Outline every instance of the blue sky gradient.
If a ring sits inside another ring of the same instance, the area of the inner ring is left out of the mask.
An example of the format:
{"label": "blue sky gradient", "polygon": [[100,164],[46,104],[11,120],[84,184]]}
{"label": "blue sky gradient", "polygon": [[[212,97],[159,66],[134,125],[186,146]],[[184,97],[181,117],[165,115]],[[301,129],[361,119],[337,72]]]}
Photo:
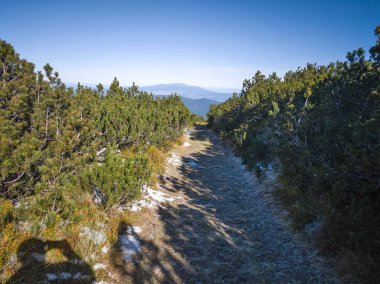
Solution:
{"label": "blue sky gradient", "polygon": [[11,43],[22,56],[35,64],[39,70],[45,63],[49,63],[58,71],[64,82],[100,83],[109,84],[116,75],[124,86],[135,82],[140,85],[180,82],[207,87],[221,87],[240,88],[243,80],[252,77],[257,69],[266,74],[274,72],[282,75],[288,70],[303,66],[308,62],[322,64],[344,59],[347,52],[362,46],[366,51],[375,43],[374,28],[380,24],[380,0],[280,1],[195,0],[191,1],[168,0],[154,1],[15,1],[1,2],[0,38]]}

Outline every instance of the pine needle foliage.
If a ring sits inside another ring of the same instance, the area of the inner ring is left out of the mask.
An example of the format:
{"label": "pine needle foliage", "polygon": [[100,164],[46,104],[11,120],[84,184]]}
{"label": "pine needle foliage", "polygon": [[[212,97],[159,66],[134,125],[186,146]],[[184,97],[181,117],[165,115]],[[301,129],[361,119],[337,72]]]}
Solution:
{"label": "pine needle foliage", "polygon": [[360,48],[347,54],[347,60],[323,66],[309,64],[304,68],[287,72],[282,79],[275,74],[267,76],[257,72],[252,79],[244,81],[241,93],[235,95],[225,102],[211,107],[208,116],[208,123],[218,134],[232,145],[248,166],[260,175],[264,175],[269,163],[276,159],[280,159],[282,188],[278,190],[278,194],[287,205],[297,227],[302,229],[305,224],[319,219],[325,221],[320,237],[320,243],[327,253],[345,254],[355,267],[366,267],[365,271],[356,268],[356,275],[365,281],[375,283],[380,277],[380,89],[380,26],[374,31],[378,41],[370,50],[370,57],[366,58],[364,50]]}

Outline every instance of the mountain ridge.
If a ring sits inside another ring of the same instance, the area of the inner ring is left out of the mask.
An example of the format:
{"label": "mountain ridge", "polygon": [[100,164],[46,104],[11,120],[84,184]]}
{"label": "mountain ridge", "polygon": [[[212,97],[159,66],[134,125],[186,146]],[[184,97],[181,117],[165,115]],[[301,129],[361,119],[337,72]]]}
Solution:
{"label": "mountain ridge", "polygon": [[151,92],[157,95],[168,95],[172,93],[177,93],[178,95],[193,99],[208,99],[221,102],[229,98],[233,93],[217,92],[213,91],[197,86],[190,85],[183,83],[171,83],[169,84],[158,84],[149,86],[145,86],[139,87],[140,90]]}
{"label": "mountain ridge", "polygon": [[[232,93],[216,92],[208,90],[204,88],[198,86],[194,86],[183,83],[172,83],[168,84],[159,84],[148,86],[139,86],[139,90],[151,93],[156,96],[166,96],[175,93],[180,96],[183,102],[190,111],[196,115],[205,117],[208,111],[211,104],[218,104],[227,99],[232,95]],[[64,83],[69,87],[73,87],[74,89],[77,87],[77,83],[72,83]],[[96,88],[96,84],[81,84],[92,88]],[[106,92],[110,85],[103,85]]]}
{"label": "mountain ridge", "polygon": [[[138,88],[142,91],[150,92],[156,95],[169,95],[173,93],[189,98],[194,99],[208,99],[220,102],[224,101],[231,97],[233,92],[213,91],[209,89],[184,83],[170,83],[166,84],[162,83],[163,84],[158,84],[146,86],[142,86],[138,85]],[[66,86],[76,88],[78,83],[66,82]],[[96,84],[83,83],[81,85],[93,88],[96,88]],[[109,85],[102,85],[106,91],[109,87]],[[130,87],[128,86],[122,86],[125,87]]]}

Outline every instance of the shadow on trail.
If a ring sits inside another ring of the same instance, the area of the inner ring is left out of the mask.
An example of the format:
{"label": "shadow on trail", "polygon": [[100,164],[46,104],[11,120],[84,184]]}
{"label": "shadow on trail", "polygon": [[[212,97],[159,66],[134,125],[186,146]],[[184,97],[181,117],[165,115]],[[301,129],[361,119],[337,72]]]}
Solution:
{"label": "shadow on trail", "polygon": [[[153,241],[142,239],[134,232],[127,234],[129,225],[121,221],[118,228],[118,232],[119,240],[111,247],[110,260],[112,265],[119,273],[123,283],[154,283],[158,282],[171,283],[182,283],[186,274],[186,265],[172,252],[163,247],[158,245]],[[141,246],[141,251],[135,255],[131,261],[124,261],[122,250],[121,237],[126,235],[137,239]]]}
{"label": "shadow on trail", "polygon": [[[21,243],[18,249],[17,256],[18,259],[22,264],[19,270],[8,280],[7,284],[16,283],[47,283],[48,277],[50,274],[50,279],[49,283],[90,283],[95,280],[95,276],[90,266],[77,255],[66,240],[52,241],[49,240],[45,241],[35,238],[30,238]],[[51,263],[46,261],[47,253],[51,250],[59,250],[61,253],[67,260],[64,261]]]}
{"label": "shadow on trail", "polygon": [[[157,244],[153,241],[141,240],[142,252],[131,263],[114,263],[114,266],[134,283],[151,283],[155,282],[166,283],[236,283],[252,283],[254,275],[250,265],[246,268],[245,264],[254,261],[256,256],[246,250],[249,239],[248,235],[253,233],[245,230],[249,217],[240,211],[241,207],[241,197],[238,193],[246,184],[231,172],[236,166],[226,162],[225,154],[227,150],[209,131],[203,128],[199,128],[191,134],[191,140],[208,141],[204,149],[182,158],[182,164],[178,170],[182,177],[160,177],[160,186],[169,191],[181,191],[186,202],[175,205],[171,203],[166,203],[159,207],[158,213],[164,225],[164,231],[165,239],[164,244]],[[127,229],[121,225],[119,235]],[[260,278],[262,283],[265,278]]]}
{"label": "shadow on trail", "polygon": [[190,135],[191,140],[206,141],[210,142],[203,150],[182,158],[183,163],[178,170],[185,179],[172,181],[167,187],[182,191],[188,202],[176,206],[169,204],[159,210],[160,216],[165,225],[166,233],[169,237],[167,241],[172,247],[184,257],[192,268],[194,273],[186,276],[186,283],[200,281],[208,283],[245,283],[257,280],[266,282],[264,278],[255,278],[256,273],[244,265],[256,260],[257,255],[244,249],[250,241],[251,231],[247,231],[247,223],[251,219],[241,209],[242,202],[240,193],[247,185],[244,179],[233,174],[235,165],[226,162],[226,154],[229,150],[212,134],[202,126]]}

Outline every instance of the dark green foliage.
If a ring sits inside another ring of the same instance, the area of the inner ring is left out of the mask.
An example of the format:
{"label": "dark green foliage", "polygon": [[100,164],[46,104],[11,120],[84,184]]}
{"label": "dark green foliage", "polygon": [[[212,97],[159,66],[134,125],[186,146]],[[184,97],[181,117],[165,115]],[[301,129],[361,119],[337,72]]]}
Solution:
{"label": "dark green foliage", "polygon": [[251,80],[245,80],[241,94],[235,95],[224,103],[211,107],[208,116],[209,125],[222,137],[232,144],[245,163],[260,174],[272,159],[279,158],[281,166],[281,179],[284,187],[277,192],[287,204],[299,227],[319,218],[326,220],[320,243],[331,251],[348,251],[359,259],[366,259],[366,280],[372,281],[378,274],[380,262],[380,155],[380,27],[376,27],[376,34],[378,38],[377,43],[370,51],[370,59],[365,59],[365,52],[361,49],[348,53],[346,62],[338,62],[325,66],[308,65],[304,68],[289,72],[281,79],[274,74],[267,77],[258,72]]}
{"label": "dark green foliage", "polygon": [[143,184],[147,181],[151,174],[151,170],[148,166],[148,160],[140,155],[136,155],[133,157],[124,158],[113,150],[106,155],[103,163],[89,166],[81,176],[81,183],[86,190],[100,191],[100,194],[105,194],[105,200],[104,204],[107,209],[115,205],[124,204],[140,196]]}
{"label": "dark green foliage", "polygon": [[31,125],[31,115],[36,96],[35,88],[36,82],[36,77],[34,73],[34,65],[24,60],[20,60],[18,55],[10,45],[5,42],[0,40],[0,143],[0,192],[5,195],[9,196],[15,190],[24,195],[28,189],[28,181],[27,176],[33,170],[31,166],[36,157],[31,153],[36,148],[37,144],[35,140],[28,137],[28,133]]}
{"label": "dark green foliage", "polygon": [[[41,72],[35,73],[33,64],[19,58],[13,47],[4,41],[0,41],[0,197],[15,200],[28,196],[37,195],[36,200],[40,200],[45,206],[38,206],[42,211],[48,208],[53,212],[58,201],[67,205],[59,207],[61,211],[71,202],[67,198],[69,190],[71,197],[73,191],[91,191],[98,186],[106,196],[107,208],[121,202],[127,202],[138,196],[141,185],[149,180],[150,170],[147,160],[137,155],[126,159],[119,152],[129,147],[137,148],[142,152],[151,145],[162,147],[179,137],[192,117],[179,97],[174,95],[155,99],[152,94],[139,91],[136,84],[127,89],[121,88],[116,77],[105,97],[100,83],[95,90],[78,85],[78,89],[67,88],[61,81],[57,72],[48,64],[44,68],[46,81]],[[101,157],[97,153],[106,146],[108,155]]]}

